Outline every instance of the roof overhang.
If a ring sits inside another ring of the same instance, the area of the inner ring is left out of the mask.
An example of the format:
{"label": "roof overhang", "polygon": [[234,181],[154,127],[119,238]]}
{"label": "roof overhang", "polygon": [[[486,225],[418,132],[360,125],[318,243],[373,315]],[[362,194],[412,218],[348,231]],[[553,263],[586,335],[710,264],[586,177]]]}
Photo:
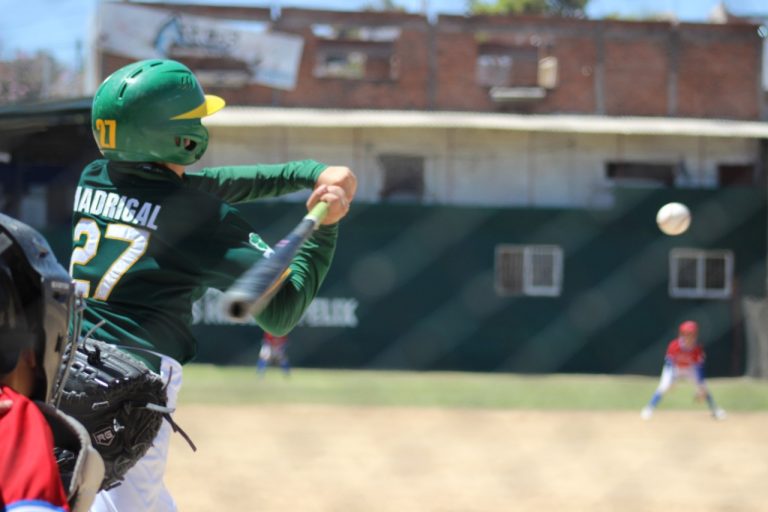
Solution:
{"label": "roof overhang", "polygon": [[229,107],[203,121],[207,126],[224,128],[269,127],[340,128],[391,128],[497,130],[561,133],[701,137],[746,138],[768,138],[768,122],[709,119],[650,117],[630,117],[563,115],[532,115],[497,113],[458,112],[442,111],[348,110],[266,108],[257,107]]}
{"label": "roof overhang", "polygon": [[91,98],[73,98],[69,99],[0,106],[0,130],[6,131],[15,130],[29,130],[42,129],[54,126],[74,124],[90,123]]}

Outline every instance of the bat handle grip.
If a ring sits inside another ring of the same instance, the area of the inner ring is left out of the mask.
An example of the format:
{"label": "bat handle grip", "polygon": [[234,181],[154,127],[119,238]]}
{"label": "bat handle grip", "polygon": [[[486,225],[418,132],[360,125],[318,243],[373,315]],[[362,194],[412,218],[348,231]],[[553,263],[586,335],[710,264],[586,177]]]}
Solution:
{"label": "bat handle grip", "polygon": [[304,218],[308,219],[313,221],[315,225],[315,230],[320,225],[327,215],[329,206],[328,203],[324,201],[320,201],[310,210]]}

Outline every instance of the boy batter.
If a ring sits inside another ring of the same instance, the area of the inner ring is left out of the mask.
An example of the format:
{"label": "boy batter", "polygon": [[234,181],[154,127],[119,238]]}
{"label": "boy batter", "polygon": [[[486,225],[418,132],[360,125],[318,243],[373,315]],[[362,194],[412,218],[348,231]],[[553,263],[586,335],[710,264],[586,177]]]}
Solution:
{"label": "boy batter", "polygon": [[[306,206],[309,210],[319,201],[328,202],[329,212],[323,223],[294,259],[287,281],[256,320],[261,327],[276,334],[285,334],[295,325],[316,294],[330,266],[337,239],[338,221],[346,215],[357,185],[354,174],[347,167],[332,167],[310,160],[274,165],[237,166],[205,169],[197,173],[186,173],[184,167],[200,160],[208,145],[208,133],[200,119],[224,108],[224,99],[204,94],[198,80],[186,66],[173,60],[147,60],[128,65],[107,77],[93,99],[92,130],[104,158],[91,163],[83,170],[76,193],[73,220],[73,248],[70,271],[87,300],[85,328],[97,328],[91,337],[113,344],[143,359],[168,382],[168,407],[174,407],[181,382],[181,366],[195,357],[196,341],[190,332],[192,303],[209,288],[226,289],[246,270],[272,251],[232,204],[285,194],[303,189],[313,189]],[[176,510],[175,504],[162,482],[167,455],[170,426],[164,423],[152,449],[128,472],[121,486],[99,493],[93,511]]]}

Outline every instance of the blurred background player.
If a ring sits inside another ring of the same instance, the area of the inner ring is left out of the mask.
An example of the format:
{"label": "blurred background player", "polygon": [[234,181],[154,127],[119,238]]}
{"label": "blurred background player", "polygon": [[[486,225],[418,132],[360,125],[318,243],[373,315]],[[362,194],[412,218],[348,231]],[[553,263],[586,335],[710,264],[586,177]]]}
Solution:
{"label": "blurred background player", "polygon": [[286,351],[288,340],[288,336],[278,336],[265,331],[262,340],[257,366],[257,370],[260,376],[263,376],[269,364],[274,363],[278,364],[281,369],[287,377],[290,373],[290,363]]}
{"label": "blurred background player", "polygon": [[[255,319],[261,328],[277,334],[292,330],[316,295],[333,260],[339,228],[337,222],[347,214],[356,189],[356,178],[348,167],[327,165],[311,160],[265,165],[243,165],[201,169],[193,174],[185,169],[200,160],[208,147],[209,133],[200,120],[225,106],[223,98],[205,94],[195,75],[182,63],[172,60],[151,59],[128,64],[105,79],[93,97],[92,132],[104,157],[84,167],[75,195],[71,273],[87,300],[83,326],[93,330],[93,338],[111,344],[141,359],[167,383],[168,407],[174,408],[182,382],[182,365],[194,359],[198,343],[191,331],[192,304],[209,288],[225,290],[252,265],[273,252],[234,205],[309,189],[308,210],[320,201],[328,203],[328,215],[291,262],[291,272],[265,309]],[[94,503],[93,512],[176,511],[175,502],[163,483],[172,427],[165,421],[149,450],[127,473],[121,485],[99,493]]]}
{"label": "blurred background player", "polygon": [[[86,511],[90,505],[103,477],[103,466],[98,454],[91,448],[89,438],[83,427],[46,403],[55,400],[58,388],[57,378],[69,337],[69,328],[75,306],[72,282],[64,268],[59,265],[48,245],[41,235],[28,226],[0,213],[0,510],[39,511]],[[73,441],[75,446],[66,445],[73,462],[62,479],[53,446],[62,447],[61,440]]]}
{"label": "blurred background player", "polygon": [[693,321],[685,321],[679,325],[679,335],[669,343],[666,353],[662,372],[659,384],[649,403],[641,410],[641,417],[646,420],[651,418],[655,409],[664,395],[677,380],[682,379],[694,380],[697,388],[696,396],[697,400],[705,399],[712,415],[716,419],[724,419],[726,415],[725,411],[717,406],[705,383],[704,372],[705,353],[702,346],[697,342],[698,334],[698,324]]}

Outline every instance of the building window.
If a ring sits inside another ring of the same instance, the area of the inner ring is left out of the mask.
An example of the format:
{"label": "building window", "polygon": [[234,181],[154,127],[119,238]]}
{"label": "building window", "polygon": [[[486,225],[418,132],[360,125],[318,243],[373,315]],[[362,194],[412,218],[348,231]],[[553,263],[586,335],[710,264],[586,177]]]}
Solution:
{"label": "building window", "polygon": [[755,175],[755,166],[751,164],[722,164],[718,166],[718,182],[720,187],[739,186],[753,186],[756,184]]}
{"label": "building window", "polygon": [[322,41],[318,43],[314,72],[314,76],[321,78],[337,78],[355,80],[366,80],[375,81],[394,80],[397,76],[392,44],[388,43],[376,43],[329,41]]}
{"label": "building window", "polygon": [[662,163],[628,162],[606,162],[606,174],[608,179],[618,184],[625,185],[646,186],[659,187],[657,186],[672,187],[675,183],[676,172],[678,164]]}
{"label": "building window", "polygon": [[561,247],[548,245],[533,245],[527,246],[502,244],[496,246],[495,257],[495,287],[498,295],[505,296],[523,295],[534,296],[559,296],[561,292],[563,269],[563,256]]}
{"label": "building window", "polygon": [[531,46],[514,46],[492,43],[479,44],[476,66],[476,81],[478,85],[490,87],[533,87],[538,86],[539,70],[539,51],[537,47]]}
{"label": "building window", "polygon": [[398,79],[398,68],[394,45],[400,35],[400,29],[391,27],[336,27],[328,25],[313,25],[313,32],[318,39],[315,54],[314,76],[320,78],[336,78],[352,80],[389,81]]}
{"label": "building window", "polygon": [[424,160],[422,156],[399,154],[381,154],[378,158],[383,170],[383,185],[380,195],[381,200],[402,201],[421,201],[424,195]]}
{"label": "building window", "polygon": [[734,257],[732,251],[719,250],[673,249],[670,254],[670,279],[669,292],[671,297],[688,298],[723,299],[731,297],[734,263]]}

